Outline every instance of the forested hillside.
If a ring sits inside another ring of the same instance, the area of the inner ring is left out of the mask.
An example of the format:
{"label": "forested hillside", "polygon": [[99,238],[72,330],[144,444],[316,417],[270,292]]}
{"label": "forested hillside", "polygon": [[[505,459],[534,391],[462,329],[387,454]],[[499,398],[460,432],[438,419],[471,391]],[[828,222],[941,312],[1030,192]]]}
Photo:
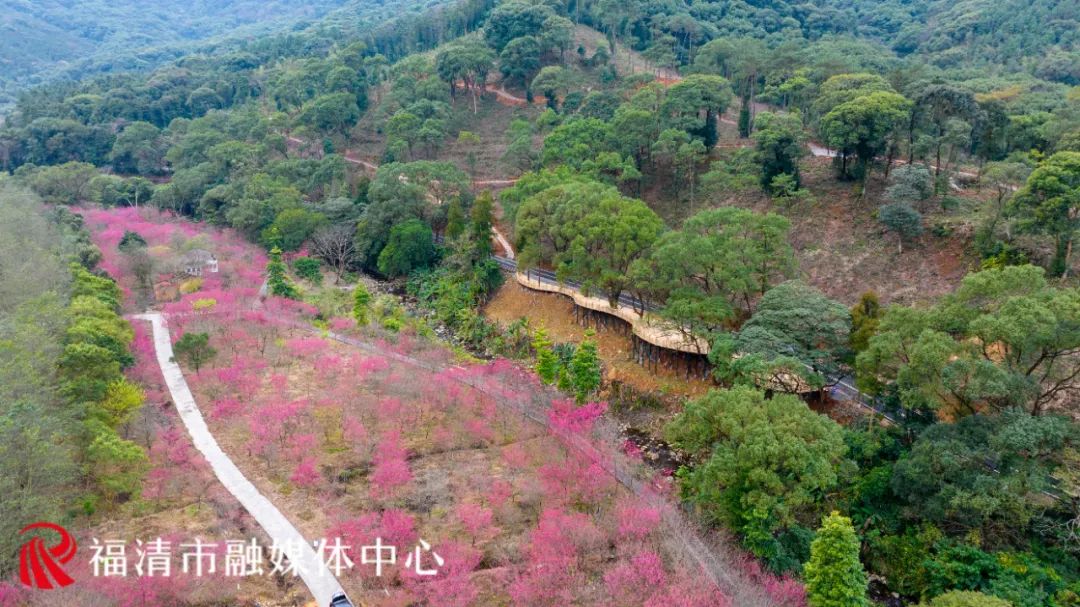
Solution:
{"label": "forested hillside", "polygon": [[226,0],[222,1],[144,2],[67,2],[52,0],[5,0],[0,7],[0,107],[13,102],[20,90],[57,78],[80,78],[94,74],[148,69],[196,51],[210,51],[221,46],[237,47],[274,32],[301,31],[314,25],[336,31],[354,31],[383,21],[418,6],[417,2],[351,0],[275,1]]}
{"label": "forested hillside", "polygon": [[[1077,84],[1075,2],[820,1],[811,3],[459,0],[369,23],[343,8],[296,32],[210,47],[147,71],[110,73],[37,87],[21,96],[0,127],[0,166],[16,192],[86,216],[103,259],[58,273],[61,251],[37,251],[60,305],[81,280],[121,294],[127,311],[158,310],[184,335],[182,362],[223,443],[278,503],[297,509],[308,530],[329,527],[358,539],[380,526],[453,535],[465,564],[448,579],[457,604],[796,607],[1073,607],[1080,601],[1080,94]],[[493,390],[571,434],[607,427],[618,450],[600,469],[632,459],[651,475],[641,485],[612,479],[558,450],[516,444],[536,428],[495,416],[496,401],[462,396],[455,379],[482,377]],[[714,560],[674,576],[679,551],[657,543],[656,515],[627,505],[624,489],[684,505],[696,524],[732,540],[708,544]],[[105,512],[69,515],[88,526],[160,498],[160,480],[122,462],[76,475]],[[439,605],[430,587],[349,577],[374,605],[393,592],[401,604]],[[201,276],[174,258],[221,253],[222,273]],[[356,343],[394,351],[393,364],[340,350]],[[130,426],[88,425],[122,447]],[[69,232],[35,218],[32,232],[51,240]],[[474,458],[451,472],[424,457]],[[78,443],[65,445],[68,460],[94,462]],[[71,408],[63,394],[44,393],[38,401]],[[416,355],[438,373],[405,370]],[[41,373],[65,370],[54,352]],[[485,486],[463,488],[462,469]],[[54,351],[82,336],[53,337]],[[359,518],[360,501],[380,509]],[[350,336],[331,345],[329,330]],[[125,491],[107,491],[116,475]]]}
{"label": "forested hillside", "polygon": [[642,0],[614,3],[585,0],[581,2],[567,2],[567,11],[588,17],[594,25],[641,49],[656,45],[668,47],[683,59],[694,54],[694,47],[716,37],[752,37],[776,46],[803,38],[810,40],[842,35],[874,41],[902,56],[913,55],[928,63],[945,69],[973,67],[994,72],[1026,71],[1047,79],[1073,84],[1080,82],[1078,16],[1076,0],[912,0],[859,0],[848,2],[834,0],[753,2],[726,0],[691,3],[668,3]]}

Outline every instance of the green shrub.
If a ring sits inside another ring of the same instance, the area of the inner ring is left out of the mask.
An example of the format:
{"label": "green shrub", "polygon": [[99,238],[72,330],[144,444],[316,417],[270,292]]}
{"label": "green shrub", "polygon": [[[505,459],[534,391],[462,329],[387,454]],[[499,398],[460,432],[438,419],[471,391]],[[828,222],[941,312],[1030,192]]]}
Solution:
{"label": "green shrub", "polygon": [[295,273],[300,277],[313,283],[318,284],[322,282],[321,266],[321,262],[317,259],[309,257],[299,257],[294,260],[293,265]]}
{"label": "green shrub", "polygon": [[939,596],[926,603],[922,603],[919,607],[1013,607],[1009,601],[978,592],[964,591],[952,591]]}
{"label": "green shrub", "polygon": [[354,289],[353,296],[353,314],[358,326],[365,326],[369,323],[368,313],[371,300],[371,294],[362,282],[357,282]]}
{"label": "green shrub", "polygon": [[377,265],[379,272],[389,277],[398,277],[407,275],[415,270],[428,268],[436,261],[437,255],[434,243],[434,237],[430,227],[420,220],[413,219],[394,226],[390,232],[388,241],[378,257]]}

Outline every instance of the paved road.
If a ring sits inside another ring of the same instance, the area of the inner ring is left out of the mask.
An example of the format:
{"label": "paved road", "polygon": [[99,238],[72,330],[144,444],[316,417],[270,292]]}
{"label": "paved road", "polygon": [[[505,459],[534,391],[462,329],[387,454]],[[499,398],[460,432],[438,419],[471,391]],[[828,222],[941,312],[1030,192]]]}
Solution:
{"label": "paved road", "polygon": [[173,352],[168,329],[161,313],[148,313],[134,316],[133,319],[151,321],[156,356],[172,398],[194,444],[209,463],[218,479],[252,516],[277,545],[295,550],[300,576],[320,607],[328,605],[334,593],[341,591],[340,584],[331,572],[322,570],[319,558],[312,546],[282,513],[249,481],[221,448],[210,432],[178,365],[172,360]]}

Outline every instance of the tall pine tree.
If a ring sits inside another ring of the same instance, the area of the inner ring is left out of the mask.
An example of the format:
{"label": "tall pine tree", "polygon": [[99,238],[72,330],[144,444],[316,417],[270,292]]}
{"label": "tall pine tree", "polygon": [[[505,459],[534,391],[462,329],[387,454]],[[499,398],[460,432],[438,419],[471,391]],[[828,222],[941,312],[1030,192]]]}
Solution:
{"label": "tall pine tree", "polygon": [[368,308],[371,299],[371,295],[363,282],[357,282],[354,291],[354,299],[353,314],[358,326],[365,326],[369,323]]}
{"label": "tall pine tree", "polygon": [[460,198],[455,196],[449,203],[447,217],[447,224],[445,232],[447,242],[455,240],[465,231],[465,217]]}
{"label": "tall pine tree", "polygon": [[484,191],[478,196],[473,204],[471,212],[471,223],[470,232],[475,245],[476,257],[478,261],[488,258],[493,252],[491,244],[491,234],[493,222],[493,199],[490,191]]}
{"label": "tall pine tree", "polygon": [[860,542],[853,528],[851,520],[834,511],[823,520],[811,547],[810,560],[806,563],[804,571],[809,607],[867,607],[869,603],[866,598],[868,579],[859,558]]}
{"label": "tall pine tree", "polygon": [[299,293],[294,285],[291,283],[286,275],[286,268],[282,258],[282,250],[275,246],[270,252],[270,259],[267,265],[267,273],[268,277],[267,281],[270,294],[280,297],[295,299],[299,299]]}
{"label": "tall pine tree", "polygon": [[739,137],[744,139],[750,137],[752,126],[752,118],[751,114],[750,101],[748,97],[744,97],[740,110],[738,118],[738,123]]}
{"label": "tall pine tree", "polygon": [[[601,370],[596,341],[587,338],[578,347],[575,352],[570,365],[571,384],[577,403],[583,403],[600,387],[601,379]],[[590,338],[594,333],[590,330],[585,334]]]}
{"label": "tall pine tree", "polygon": [[554,384],[558,375],[560,364],[557,356],[552,349],[552,343],[548,338],[545,330],[541,328],[536,330],[532,344],[537,356],[535,368],[536,373],[545,384]]}

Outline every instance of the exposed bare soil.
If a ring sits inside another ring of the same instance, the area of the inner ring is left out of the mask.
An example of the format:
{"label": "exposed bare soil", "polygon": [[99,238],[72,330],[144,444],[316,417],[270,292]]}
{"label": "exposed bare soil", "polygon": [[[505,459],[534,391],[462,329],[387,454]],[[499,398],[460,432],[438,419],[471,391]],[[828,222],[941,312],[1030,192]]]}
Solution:
{"label": "exposed bare soil", "polygon": [[[505,326],[522,317],[527,317],[532,327],[543,327],[554,342],[581,343],[588,327],[575,323],[572,300],[562,295],[533,291],[525,288],[510,280],[505,283],[484,308],[484,314],[489,318]],[[668,369],[661,367],[654,372],[632,361],[632,345],[630,336],[618,330],[594,327],[599,353],[604,365],[605,382],[625,382],[640,391],[677,395],[691,395],[704,393],[712,383],[698,380],[686,381],[683,369]]]}

